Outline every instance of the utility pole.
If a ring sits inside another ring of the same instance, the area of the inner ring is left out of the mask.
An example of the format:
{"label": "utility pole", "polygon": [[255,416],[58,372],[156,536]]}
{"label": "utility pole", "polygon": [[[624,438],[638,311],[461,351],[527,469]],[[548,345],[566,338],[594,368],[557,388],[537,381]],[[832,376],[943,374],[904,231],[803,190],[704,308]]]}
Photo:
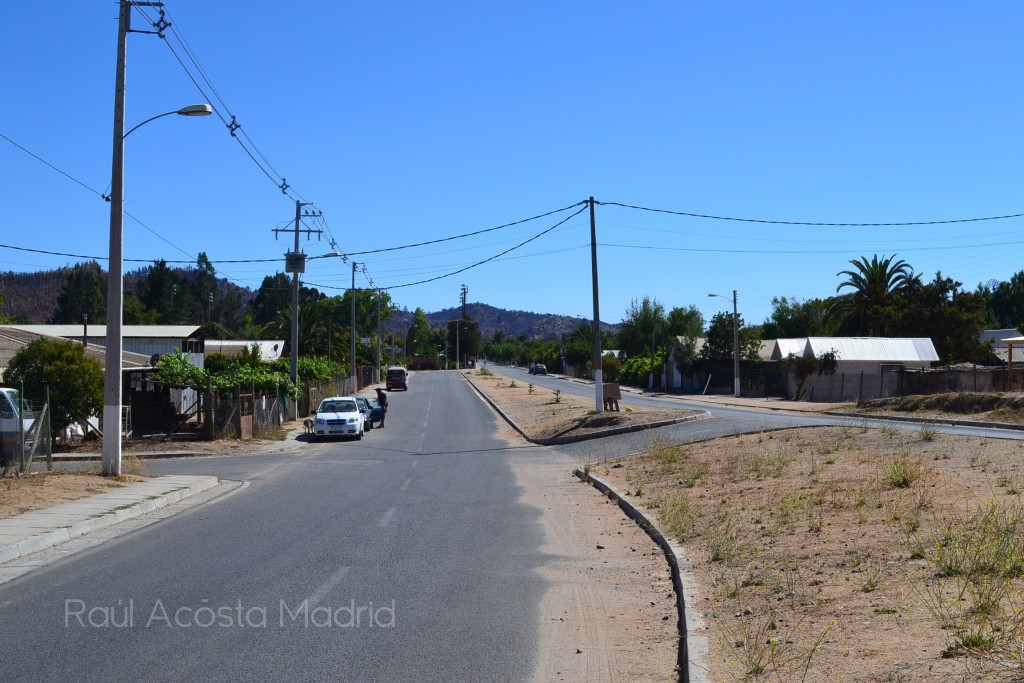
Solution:
{"label": "utility pole", "polygon": [[462,321],[465,319],[466,297],[468,290],[467,286],[463,284],[460,287],[460,292],[461,310],[460,317],[456,322],[456,339],[457,343],[456,348],[456,367],[457,371],[461,367],[460,363],[461,359],[460,352],[460,329]]}
{"label": "utility pole", "polygon": [[737,302],[737,290],[733,289],[733,306],[734,310],[733,319],[734,353],[734,398],[740,398],[741,394],[740,369],[740,354],[739,331],[739,322]]}
{"label": "utility pole", "polygon": [[122,401],[123,279],[123,226],[124,134],[126,58],[127,36],[130,29],[131,3],[127,0],[120,0],[119,23],[115,88],[112,174],[110,200],[110,219],[106,337],[104,376],[104,390],[102,472],[108,476],[120,476],[122,455],[121,435]]}
{"label": "utility pole", "polygon": [[651,346],[651,355],[650,368],[649,385],[648,390],[653,392],[654,388],[654,370],[656,347],[655,339],[657,319],[657,307],[652,304],[652,323]]}
{"label": "utility pole", "polygon": [[352,263],[352,277],[350,293],[351,335],[350,362],[350,371],[351,391],[354,395],[358,390],[356,370],[356,312],[355,297],[356,293],[355,286],[355,276],[357,268],[357,264],[354,260]]}
{"label": "utility pole", "polygon": [[[292,273],[292,301],[291,334],[289,355],[290,365],[290,379],[293,385],[297,385],[297,381],[299,342],[299,311],[300,289],[300,275],[305,269],[306,254],[300,251],[299,236],[302,231],[306,232],[308,240],[314,232],[319,236],[323,231],[317,229],[300,227],[303,214],[302,207],[307,206],[311,202],[302,202],[296,199],[294,225],[293,229],[274,228],[275,236],[281,232],[294,232],[294,250],[285,254],[286,266],[286,272]],[[297,420],[297,401],[289,401],[287,420]],[[319,215],[306,212],[305,216]]]}
{"label": "utility pole", "polygon": [[375,375],[375,382],[380,382],[381,352],[381,290],[377,289],[377,346]]}
{"label": "utility pole", "polygon": [[591,237],[592,277],[593,303],[593,356],[592,361],[595,386],[595,414],[602,414],[604,406],[603,395],[602,361],[599,306],[597,250],[595,210],[595,199],[590,196],[589,201]]}

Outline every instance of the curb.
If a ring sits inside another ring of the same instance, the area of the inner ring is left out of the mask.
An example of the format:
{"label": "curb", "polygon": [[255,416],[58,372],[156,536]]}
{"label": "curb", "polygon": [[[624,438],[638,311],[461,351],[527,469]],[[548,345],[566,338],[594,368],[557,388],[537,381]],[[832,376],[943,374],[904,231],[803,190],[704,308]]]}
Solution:
{"label": "curb", "polygon": [[[0,547],[0,563],[7,562],[87,534],[142,515],[203,492],[220,485],[220,480],[213,476],[175,476],[150,480],[158,484],[163,479],[180,481],[166,481],[166,485],[173,488],[131,504],[116,505],[107,511],[92,514],[81,520],[51,530],[38,533]],[[63,508],[72,507],[96,498],[85,498],[35,512],[51,514]],[[12,517],[2,521],[19,519]]]}
{"label": "curb", "polygon": [[517,432],[524,438],[532,443],[543,446],[561,445],[639,431],[710,418],[710,413],[706,411],[668,420],[664,420],[633,426],[612,428],[591,433],[540,439],[533,438],[524,430],[478,387],[467,374],[463,376],[477,394]]}
{"label": "curb", "polygon": [[574,473],[582,482],[589,483],[616,503],[625,514],[640,526],[663,551],[671,570],[672,581],[677,599],[677,627],[680,634],[677,658],[677,669],[682,683],[709,683],[707,672],[708,649],[706,636],[696,635],[696,629],[703,628],[704,620],[702,613],[694,611],[687,616],[686,603],[696,604],[697,586],[682,572],[691,565],[685,555],[684,549],[666,538],[652,519],[630,502],[629,498],[613,486],[588,472],[576,468]]}
{"label": "curb", "polygon": [[674,425],[704,419],[710,419],[710,412],[703,412],[671,419],[652,422],[633,426],[612,428],[593,433],[554,437],[547,439],[529,439],[535,443],[546,446],[555,445],[561,445],[605,437]]}
{"label": "curb", "polygon": [[963,420],[957,420],[945,418],[935,418],[886,415],[867,415],[836,411],[824,411],[819,414],[832,416],[870,420],[880,420],[899,422],[933,424],[992,429],[999,429],[1015,431],[1024,431],[1024,425],[1009,423]]}

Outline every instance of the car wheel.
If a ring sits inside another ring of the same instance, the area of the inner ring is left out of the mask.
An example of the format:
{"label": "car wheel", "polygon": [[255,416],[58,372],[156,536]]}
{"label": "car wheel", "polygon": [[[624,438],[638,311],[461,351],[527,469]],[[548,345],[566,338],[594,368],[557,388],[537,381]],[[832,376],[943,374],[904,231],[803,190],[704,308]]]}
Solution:
{"label": "car wheel", "polygon": [[360,440],[362,439],[364,434],[364,430],[361,428],[358,434],[355,436],[355,440]]}

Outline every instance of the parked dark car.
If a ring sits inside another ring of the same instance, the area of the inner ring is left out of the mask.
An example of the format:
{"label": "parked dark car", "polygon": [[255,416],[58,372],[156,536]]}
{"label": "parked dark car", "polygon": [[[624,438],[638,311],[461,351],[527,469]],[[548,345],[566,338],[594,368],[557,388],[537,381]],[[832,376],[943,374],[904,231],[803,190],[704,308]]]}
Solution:
{"label": "parked dark car", "polygon": [[383,420],[384,412],[377,399],[373,397],[365,397],[361,396],[356,398],[360,405],[361,409],[365,417],[366,428],[371,429]]}
{"label": "parked dark car", "polygon": [[355,396],[360,411],[364,417],[365,430],[370,430],[374,427],[371,419],[372,413],[372,408],[367,397],[361,396]]}
{"label": "parked dark car", "polygon": [[543,364],[535,364],[530,366],[528,370],[529,374],[540,375],[547,375],[547,367]]}

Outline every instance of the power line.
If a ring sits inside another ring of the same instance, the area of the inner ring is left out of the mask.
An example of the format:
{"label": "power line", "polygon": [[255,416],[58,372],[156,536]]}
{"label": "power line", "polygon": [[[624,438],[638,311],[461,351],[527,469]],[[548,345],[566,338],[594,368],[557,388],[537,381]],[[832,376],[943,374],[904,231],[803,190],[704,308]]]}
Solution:
{"label": "power line", "polygon": [[[645,250],[714,253],[772,254],[792,255],[848,254],[850,249],[834,250],[776,250],[754,249],[719,249],[688,247],[651,246],[609,243],[598,243],[602,247]],[[893,250],[900,252],[964,250],[966,245],[945,245],[943,246],[921,247],[913,247]],[[978,248],[1022,245],[1024,241],[1010,241],[1006,242],[998,242],[968,245],[972,248]]]}
{"label": "power line", "polygon": [[829,227],[897,227],[939,225],[1002,220],[1024,217],[1024,213],[994,216],[957,219],[922,221],[868,223],[856,222],[815,222],[734,217],[694,213],[647,207],[616,202],[596,202],[601,205],[614,206],[650,212],[713,220],[782,225]]}
{"label": "power line", "polygon": [[0,137],[15,147],[62,175],[68,179],[100,197],[104,199],[105,195],[66,172],[42,158],[13,140],[0,132]]}
{"label": "power line", "polygon": [[[231,135],[254,164],[283,194],[297,200],[304,200],[287,182],[286,178],[276,171],[256,144],[239,123],[218,90],[201,65],[195,53],[188,44],[181,32],[172,22],[165,21],[164,16],[169,16],[165,9],[160,8],[160,19],[155,22],[142,6],[132,4],[157,29],[157,33],[181,67],[203,97],[207,101]],[[183,51],[198,73],[198,78],[193,72],[171,42],[163,28],[170,28],[170,32],[180,44]],[[205,89],[201,83],[200,79],[207,85]],[[206,93],[208,88],[214,97]]]}
{"label": "power line", "polygon": [[401,288],[424,284],[456,275],[497,259],[529,243],[554,230],[577,215],[588,209],[588,202],[580,202],[581,208],[574,213],[566,217],[551,227],[539,233],[500,253],[488,258],[451,272],[420,281],[382,288],[388,290]]}
{"label": "power line", "polygon": [[[357,252],[348,253],[347,256],[358,256],[381,253],[441,243],[478,235],[521,224],[556,214],[587,203],[579,202],[572,205],[527,218],[494,227],[444,238],[400,246]],[[569,218],[581,213],[578,211]],[[555,228],[565,222],[561,221]]]}

